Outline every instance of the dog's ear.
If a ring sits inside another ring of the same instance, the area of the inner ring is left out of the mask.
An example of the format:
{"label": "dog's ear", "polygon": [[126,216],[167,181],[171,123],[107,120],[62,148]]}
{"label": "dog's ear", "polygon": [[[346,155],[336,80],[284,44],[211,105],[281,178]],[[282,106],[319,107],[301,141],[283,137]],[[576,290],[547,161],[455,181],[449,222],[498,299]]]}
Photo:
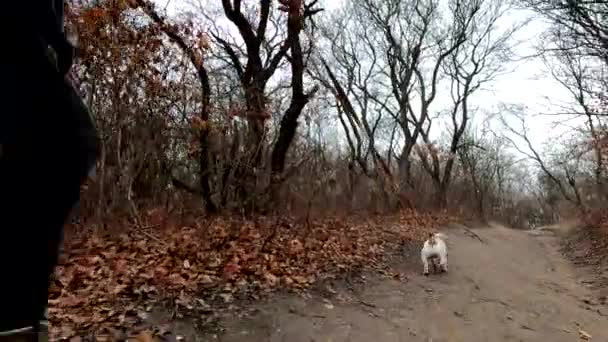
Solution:
{"label": "dog's ear", "polygon": [[429,238],[433,238],[434,237],[434,233],[433,232],[429,232]]}

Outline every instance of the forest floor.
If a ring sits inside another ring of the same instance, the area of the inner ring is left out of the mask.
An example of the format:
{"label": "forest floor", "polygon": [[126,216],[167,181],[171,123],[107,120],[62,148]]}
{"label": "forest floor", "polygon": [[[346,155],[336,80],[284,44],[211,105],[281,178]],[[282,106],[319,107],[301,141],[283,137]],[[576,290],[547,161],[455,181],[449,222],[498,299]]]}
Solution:
{"label": "forest floor", "polygon": [[273,291],[272,295],[259,297],[220,294],[220,298],[227,299],[221,309],[209,300],[200,299],[189,307],[204,305],[207,309],[181,314],[174,301],[171,305],[156,306],[139,315],[149,328],[132,337],[137,341],[148,342],[163,334],[165,340],[242,342],[249,341],[331,342],[346,341],[540,341],[574,341],[579,340],[608,341],[608,308],[602,287],[596,288],[588,267],[578,267],[562,255],[568,245],[563,243],[563,232],[557,228],[526,231],[511,229],[495,224],[472,229],[458,224],[449,224],[447,230],[450,268],[448,273],[422,276],[419,258],[420,239],[405,239],[382,260],[391,267],[372,270],[366,267],[351,268],[340,277],[317,278],[310,287],[297,291]]}

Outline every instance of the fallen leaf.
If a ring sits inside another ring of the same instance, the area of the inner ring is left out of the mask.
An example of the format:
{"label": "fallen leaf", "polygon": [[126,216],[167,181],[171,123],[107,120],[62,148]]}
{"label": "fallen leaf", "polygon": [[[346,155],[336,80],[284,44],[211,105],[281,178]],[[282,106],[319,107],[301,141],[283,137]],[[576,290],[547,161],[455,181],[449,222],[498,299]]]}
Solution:
{"label": "fallen leaf", "polygon": [[151,332],[150,332],[146,330],[141,332],[137,335],[136,340],[139,342],[154,342],[154,338]]}
{"label": "fallen leaf", "polygon": [[123,285],[119,285],[115,286],[112,292],[114,295],[117,295],[122,292],[127,288],[128,288],[128,285],[122,284]]}
{"label": "fallen leaf", "polygon": [[212,278],[208,275],[206,274],[204,274],[200,276],[200,282],[203,284],[209,284],[213,283],[213,282]]}
{"label": "fallen leaf", "polygon": [[219,295],[223,300],[225,303],[229,303],[233,301],[234,299],[232,295],[233,294],[227,293],[223,293]]}
{"label": "fallen leaf", "polygon": [[224,277],[229,279],[234,277],[240,271],[241,267],[241,266],[236,263],[232,262],[226,264],[223,269],[223,273]]}
{"label": "fallen leaf", "polygon": [[326,287],[327,291],[331,293],[332,294],[337,294],[337,291],[333,289],[330,285],[327,285]]}
{"label": "fallen leaf", "polygon": [[276,276],[271,273],[265,273],[265,275],[264,276],[268,283],[272,286],[276,285],[278,278]]}

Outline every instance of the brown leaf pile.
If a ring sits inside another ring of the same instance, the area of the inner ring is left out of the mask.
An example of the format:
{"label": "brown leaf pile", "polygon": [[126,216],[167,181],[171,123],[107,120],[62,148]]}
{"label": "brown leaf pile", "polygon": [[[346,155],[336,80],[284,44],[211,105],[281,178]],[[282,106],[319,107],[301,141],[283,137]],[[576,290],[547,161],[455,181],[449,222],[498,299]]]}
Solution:
{"label": "brown leaf pile", "polygon": [[587,282],[599,288],[608,288],[608,211],[604,209],[597,209],[589,212],[582,218],[580,226],[569,233],[562,242],[562,251],[575,265],[586,267]]}
{"label": "brown leaf pile", "polygon": [[49,302],[51,337],[66,338],[105,327],[132,327],[145,318],[147,312],[157,301],[170,300],[189,309],[196,307],[210,310],[209,304],[226,304],[243,295],[253,298],[276,289],[304,289],[319,279],[345,272],[354,267],[382,268],[382,257],[387,249],[395,248],[402,241],[423,239],[426,232],[446,222],[448,218],[419,214],[409,210],[396,216],[362,220],[354,219],[345,220],[331,219],[300,223],[288,218],[259,218],[249,221],[226,218],[219,218],[176,228],[131,231],[117,236],[105,236],[97,235],[66,241],[64,262],[58,267]]}
{"label": "brown leaf pile", "polygon": [[[608,210],[602,209],[591,210],[583,219],[583,229],[579,230],[579,235],[586,243],[586,248],[578,248],[586,254],[583,256],[589,259],[594,259],[595,262],[605,261],[608,254]],[[579,241],[579,245],[583,245],[583,241]]]}

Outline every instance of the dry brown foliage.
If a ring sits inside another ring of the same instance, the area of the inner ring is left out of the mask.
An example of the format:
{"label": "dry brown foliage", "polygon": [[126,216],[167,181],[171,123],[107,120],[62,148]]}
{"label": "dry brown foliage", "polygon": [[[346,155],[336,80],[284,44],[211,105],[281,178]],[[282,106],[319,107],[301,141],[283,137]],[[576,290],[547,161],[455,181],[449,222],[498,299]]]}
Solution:
{"label": "dry brown foliage", "polygon": [[63,261],[56,274],[49,301],[51,335],[55,338],[68,338],[104,328],[125,329],[132,331],[150,309],[160,302],[171,301],[179,311],[186,312],[197,309],[207,313],[241,298],[259,298],[265,294],[280,289],[304,290],[317,281],[356,269],[378,270],[386,273],[385,252],[396,249],[403,241],[422,240],[428,232],[447,222],[449,217],[405,211],[391,217],[311,220],[307,222],[286,217],[260,217],[250,220],[222,218],[195,220],[185,225],[172,225],[152,231],[136,229],[114,236],[95,234],[79,238],[74,236],[67,240]]}

